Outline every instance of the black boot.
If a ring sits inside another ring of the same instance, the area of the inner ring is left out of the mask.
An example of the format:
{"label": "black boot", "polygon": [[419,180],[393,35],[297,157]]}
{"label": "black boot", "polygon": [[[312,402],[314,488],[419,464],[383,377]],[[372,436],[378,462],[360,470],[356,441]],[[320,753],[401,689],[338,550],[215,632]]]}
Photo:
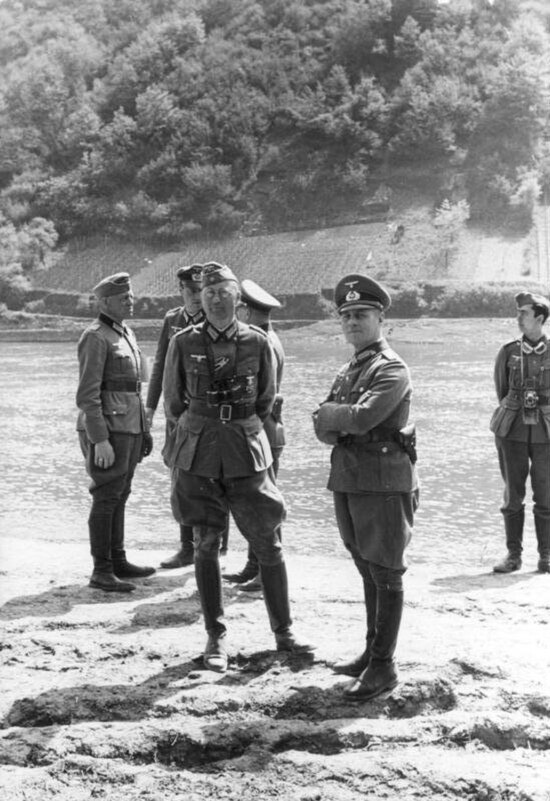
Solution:
{"label": "black boot", "polygon": [[89,587],[100,589],[107,592],[115,592],[126,593],[135,589],[135,585],[121,581],[114,575],[111,554],[112,514],[97,514],[92,511],[89,518],[89,532],[92,558],[94,563],[94,569],[89,582]]}
{"label": "black boot", "polygon": [[243,569],[239,573],[231,574],[224,574],[224,579],[232,583],[241,584],[245,584],[257,578],[259,574],[259,567],[257,559],[249,545],[248,552],[247,561]]}
{"label": "black boot", "polygon": [[224,620],[223,595],[218,553],[204,557],[199,548],[195,558],[195,575],[208,639],[203,656],[204,667],[217,672],[226,672],[228,659],[225,644],[226,628]]}
{"label": "black boot", "polygon": [[113,513],[112,521],[111,552],[114,575],[119,578],[142,578],[150,576],[156,572],[155,568],[146,566],[137,566],[127,561],[126,554],[124,547],[124,534],[125,502],[120,502]]}
{"label": "black boot", "polygon": [[277,650],[297,653],[312,652],[316,647],[300,641],[294,634],[291,628],[292,624],[288,591],[288,581],[285,563],[274,565],[260,565],[260,572],[263,588],[264,600],[270,621],[271,628],[275,635]]}
{"label": "black boot", "polygon": [[220,550],[220,556],[224,556],[227,555],[228,547],[229,528],[230,526],[229,519],[229,515],[228,515],[226,523],[224,530],[222,534]]}
{"label": "black boot", "polygon": [[372,580],[363,579],[364,597],[365,601],[367,624],[366,641],[365,650],[354,659],[335,663],[332,667],[336,673],[354,677],[358,677],[368,666],[370,659],[371,644],[376,630],[377,594],[376,586]]}
{"label": "black boot", "polygon": [[192,565],[194,561],[194,554],[193,531],[192,527],[180,523],[180,538],[181,546],[177,553],[168,559],[161,562],[160,567],[167,569],[173,569],[182,567]]}
{"label": "black boot", "polygon": [[377,589],[377,606],[376,631],[371,645],[369,665],[361,674],[355,683],[344,694],[348,700],[365,701],[370,700],[394,688],[398,682],[397,670],[393,659],[396,647],[403,609],[403,591]]}
{"label": "black boot", "polygon": [[538,572],[543,573],[550,573],[550,520],[535,515],[535,527],[537,539],[539,556],[538,565]]}
{"label": "black boot", "polygon": [[522,558],[521,560],[524,519],[524,512],[522,509],[520,512],[504,516],[506,543],[508,553],[504,559],[493,567],[493,572],[500,573],[509,573],[520,569],[522,564]]}

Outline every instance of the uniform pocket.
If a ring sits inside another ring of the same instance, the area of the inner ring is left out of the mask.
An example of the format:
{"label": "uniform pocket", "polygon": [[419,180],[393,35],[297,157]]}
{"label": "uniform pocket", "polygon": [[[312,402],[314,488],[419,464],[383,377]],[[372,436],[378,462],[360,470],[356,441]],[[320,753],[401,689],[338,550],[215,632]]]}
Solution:
{"label": "uniform pocket", "polygon": [[508,400],[504,399],[501,404],[493,413],[490,422],[490,429],[495,436],[505,437],[509,432],[516,417],[519,407],[519,401],[512,403]]}

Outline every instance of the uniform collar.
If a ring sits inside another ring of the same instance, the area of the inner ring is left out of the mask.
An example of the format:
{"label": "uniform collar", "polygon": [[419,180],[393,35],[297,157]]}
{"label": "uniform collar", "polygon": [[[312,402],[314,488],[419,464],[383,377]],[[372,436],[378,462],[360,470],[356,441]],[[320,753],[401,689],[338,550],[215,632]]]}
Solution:
{"label": "uniform collar", "polygon": [[351,360],[351,365],[355,365],[371,358],[378,353],[389,346],[384,338],[380,338],[362,349],[355,353]]}
{"label": "uniform collar", "polygon": [[206,324],[206,332],[213,342],[223,341],[231,341],[236,339],[238,330],[237,320],[233,320],[223,331],[221,331],[207,321]]}
{"label": "uniform collar", "polygon": [[203,321],[205,316],[202,309],[198,311],[195,315],[190,315],[183,306],[183,316],[187,324],[192,325],[196,325]]}
{"label": "uniform collar", "polygon": [[123,336],[128,334],[129,330],[125,324],[116,321],[105,313],[101,312],[99,315],[99,320],[113,329],[117,333]]}

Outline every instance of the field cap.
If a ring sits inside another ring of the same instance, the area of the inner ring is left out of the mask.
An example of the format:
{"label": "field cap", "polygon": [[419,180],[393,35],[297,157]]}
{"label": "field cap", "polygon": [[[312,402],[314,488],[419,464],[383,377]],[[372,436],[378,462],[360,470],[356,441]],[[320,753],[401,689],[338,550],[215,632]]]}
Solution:
{"label": "field cap", "polygon": [[550,313],[550,301],[542,295],[536,294],[529,292],[521,292],[516,294],[515,298],[517,309],[521,308],[528,305],[534,307],[539,307],[541,311],[545,308],[547,317]]}
{"label": "field cap", "polygon": [[281,303],[273,296],[253,281],[249,279],[244,279],[241,283],[241,301],[247,305],[257,310],[266,312],[276,308],[281,308]]}
{"label": "field cap", "polygon": [[228,280],[233,281],[238,284],[238,280],[232,270],[228,266],[215,262],[208,262],[203,265],[202,274],[202,288]]}
{"label": "field cap", "polygon": [[352,274],[341,279],[336,286],[334,294],[334,299],[339,313],[349,309],[364,308],[385,311],[391,306],[391,298],[387,290],[375,280],[364,275]]}
{"label": "field cap", "polygon": [[191,265],[180,266],[175,274],[180,282],[188,282],[192,284],[197,283],[201,283],[203,265],[199,263],[194,263]]}
{"label": "field cap", "polygon": [[103,298],[123,294],[131,290],[130,275],[125,272],[120,272],[104,278],[92,289],[97,298]]}

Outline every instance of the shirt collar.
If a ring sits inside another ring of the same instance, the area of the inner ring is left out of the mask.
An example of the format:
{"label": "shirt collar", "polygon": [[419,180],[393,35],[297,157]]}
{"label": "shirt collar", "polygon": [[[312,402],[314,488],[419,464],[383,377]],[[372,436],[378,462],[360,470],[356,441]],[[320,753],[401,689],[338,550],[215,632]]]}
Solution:
{"label": "shirt collar", "polygon": [[388,346],[384,338],[381,338],[371,343],[354,354],[351,360],[351,364],[355,365],[371,358],[382,350]]}

